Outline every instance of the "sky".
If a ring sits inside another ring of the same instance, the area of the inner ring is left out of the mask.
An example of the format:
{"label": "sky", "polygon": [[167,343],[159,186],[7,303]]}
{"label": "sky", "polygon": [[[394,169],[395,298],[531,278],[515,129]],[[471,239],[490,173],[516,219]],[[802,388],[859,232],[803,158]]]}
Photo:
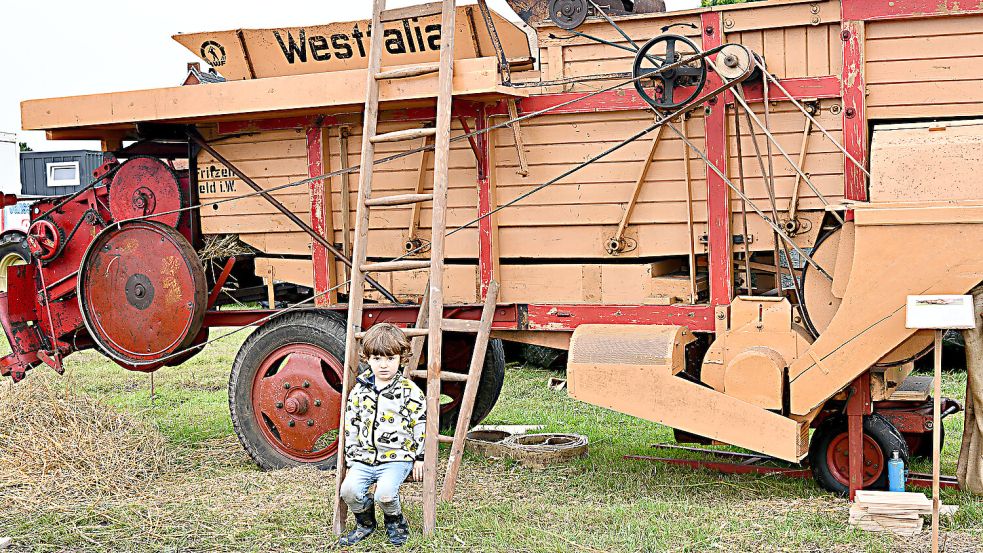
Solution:
{"label": "sky", "polygon": [[[0,85],[0,132],[12,132],[37,151],[98,148],[98,142],[45,141],[43,132],[21,132],[20,101],[32,99],[181,85],[186,75],[186,65],[199,59],[170,38],[172,34],[227,29],[291,27],[370,18],[370,0],[276,2],[252,0],[170,0],[152,3],[116,0],[94,0],[87,2],[60,0],[4,2],[4,17],[0,19],[0,66],[6,81]],[[686,9],[698,6],[699,0],[667,0],[667,9]],[[518,20],[503,0],[487,0],[492,9]],[[388,8],[423,3],[425,0],[389,0]]]}

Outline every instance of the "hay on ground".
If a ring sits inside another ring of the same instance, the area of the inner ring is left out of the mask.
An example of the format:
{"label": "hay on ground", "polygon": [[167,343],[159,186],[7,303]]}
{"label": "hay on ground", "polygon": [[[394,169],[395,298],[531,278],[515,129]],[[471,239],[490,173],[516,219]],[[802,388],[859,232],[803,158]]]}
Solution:
{"label": "hay on ground", "polygon": [[63,498],[81,498],[96,495],[120,495],[133,493],[166,471],[171,459],[165,447],[165,439],[157,429],[95,400],[84,394],[67,392],[59,388],[40,375],[36,374],[18,384],[7,383],[0,385],[0,449],[0,488],[9,492],[15,490],[26,498],[42,494]]}

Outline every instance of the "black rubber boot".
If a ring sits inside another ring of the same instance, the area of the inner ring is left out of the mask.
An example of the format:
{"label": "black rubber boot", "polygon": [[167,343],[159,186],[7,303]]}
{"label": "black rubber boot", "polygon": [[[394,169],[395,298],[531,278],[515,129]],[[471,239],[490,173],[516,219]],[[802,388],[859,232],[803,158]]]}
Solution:
{"label": "black rubber boot", "polygon": [[393,515],[385,514],[384,517],[386,530],[390,543],[396,546],[400,546],[406,543],[410,534],[408,522],[402,514]]}
{"label": "black rubber boot", "polygon": [[351,546],[365,539],[375,531],[377,524],[375,514],[374,504],[370,504],[369,508],[365,511],[360,513],[353,513],[356,520],[356,527],[349,533],[339,539],[339,545],[344,546]]}

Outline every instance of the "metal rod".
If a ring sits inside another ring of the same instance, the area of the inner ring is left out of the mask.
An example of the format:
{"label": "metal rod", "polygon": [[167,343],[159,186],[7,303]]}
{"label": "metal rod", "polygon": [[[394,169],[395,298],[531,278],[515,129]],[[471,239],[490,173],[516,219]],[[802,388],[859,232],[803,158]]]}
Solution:
{"label": "metal rod", "polygon": [[[735,100],[741,104],[748,116],[755,125],[760,128],[783,157],[803,179],[825,206],[832,206],[811,180],[796,164],[780,144],[764,123],[755,115],[750,107],[743,97],[743,94],[734,94]],[[842,224],[844,222],[841,216],[833,210],[831,212],[834,218]],[[712,69],[716,70],[714,64],[707,58],[707,62]]]}
{"label": "metal rod", "polygon": [[[748,220],[747,205],[743,200],[741,204],[742,216],[742,231],[744,238],[745,267],[746,289],[749,295],[753,295],[750,261],[750,254]],[[734,116],[737,149],[739,186],[742,193],[746,193],[741,127],[739,114],[735,105]]]}
{"label": "metal rod", "polygon": [[639,46],[625,33],[623,29],[614,22],[606,13],[605,11],[592,0],[588,0],[590,4],[594,7],[596,12],[600,14],[622,37],[634,47],[637,52]]}
{"label": "metal rod", "polygon": [[[801,179],[797,174],[794,183],[788,211],[789,217],[791,224],[795,223],[798,208],[799,192]],[[806,118],[805,128],[804,128],[802,144],[800,148],[799,161],[799,165],[804,167],[804,163],[807,152],[812,126],[812,121]]]}
{"label": "metal rod", "polygon": [[660,127],[652,140],[650,148],[639,173],[633,191],[612,242],[616,242],[621,243],[632,214],[634,210],[648,171],[653,160],[663,133],[663,127]]}
{"label": "metal rod", "polygon": [[[691,304],[696,304],[697,298],[695,243],[695,225],[693,208],[692,178],[690,165],[689,150],[687,146],[683,144],[684,177],[687,195],[687,226],[690,296]],[[688,134],[687,114],[681,115],[681,124],[684,134]]]}
{"label": "metal rod", "polygon": [[772,82],[807,118],[811,120],[814,125],[853,163],[870,179],[871,175],[862,163],[856,160],[809,112],[785,88],[778,79],[762,68],[763,73],[767,76],[768,80]]}
{"label": "metal rod", "polygon": [[[766,143],[768,153],[769,171],[769,184],[768,188],[769,196],[773,217],[776,223],[778,222],[778,213],[773,160],[772,143]],[[786,243],[783,240],[780,245],[788,266],[788,272],[791,280],[801,314],[801,308],[804,299],[800,288],[800,284],[796,276],[792,258]],[[762,79],[765,121],[765,125],[770,128],[770,89],[767,78],[763,76]],[[779,295],[782,296],[781,276],[779,276],[777,287]],[[779,245],[779,241],[776,233],[775,238],[776,249]],[[764,75],[765,71],[761,71]]]}
{"label": "metal rod", "polygon": [[[769,191],[769,198],[773,198],[768,185],[771,173],[764,160],[754,127],[747,110],[742,110],[748,123],[748,130],[752,143],[763,181],[764,181],[766,190]],[[777,287],[780,291],[781,270],[779,248],[779,238],[777,232],[774,233],[773,254],[773,261],[775,269]],[[774,207],[774,200],[772,200],[773,217],[777,224],[778,219]],[[738,84],[737,91],[743,96],[743,87]],[[735,105],[735,113],[742,109],[736,103]]]}
{"label": "metal rod", "polygon": [[758,214],[767,224],[780,233],[781,237],[790,243],[791,246],[811,265],[832,282],[832,276],[819,265],[814,259],[799,248],[787,235],[758,208],[754,202],[738,189],[726,175],[712,163],[703,151],[698,148],[673,125],[667,121],[666,125],[682,139],[693,151],[697,153],[708,167],[712,170]]}
{"label": "metal rod", "polygon": [[[272,196],[207,143],[196,128],[190,127],[187,132],[188,137],[238,177],[296,225],[350,268],[352,267],[352,260],[311,227]],[[400,303],[387,289],[366,274],[366,281],[390,301],[394,303]]]}
{"label": "metal rod", "polygon": [[[342,217],[342,234],[343,232],[342,244],[345,255],[350,257],[352,253],[351,204],[351,190],[350,173],[344,172],[341,176],[341,202],[340,206]],[[350,162],[349,157],[349,147],[350,127],[341,127],[339,131],[340,153],[340,158],[341,168],[346,171],[349,169]],[[350,277],[350,267],[346,265],[344,273],[347,281]]]}
{"label": "metal rod", "polygon": [[477,2],[482,18],[489,33],[493,47],[499,60],[502,83],[507,86],[511,84],[511,69],[505,52],[502,46],[493,18],[485,0],[477,0]]}

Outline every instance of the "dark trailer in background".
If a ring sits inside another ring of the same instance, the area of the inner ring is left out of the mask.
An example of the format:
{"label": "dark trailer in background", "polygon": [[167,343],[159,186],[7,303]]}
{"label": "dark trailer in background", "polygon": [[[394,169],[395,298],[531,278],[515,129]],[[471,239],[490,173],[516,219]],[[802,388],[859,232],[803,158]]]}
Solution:
{"label": "dark trailer in background", "polygon": [[20,152],[20,178],[22,186],[22,196],[57,196],[71,194],[91,182],[93,171],[103,164],[103,152],[75,149],[74,151],[38,152]]}

